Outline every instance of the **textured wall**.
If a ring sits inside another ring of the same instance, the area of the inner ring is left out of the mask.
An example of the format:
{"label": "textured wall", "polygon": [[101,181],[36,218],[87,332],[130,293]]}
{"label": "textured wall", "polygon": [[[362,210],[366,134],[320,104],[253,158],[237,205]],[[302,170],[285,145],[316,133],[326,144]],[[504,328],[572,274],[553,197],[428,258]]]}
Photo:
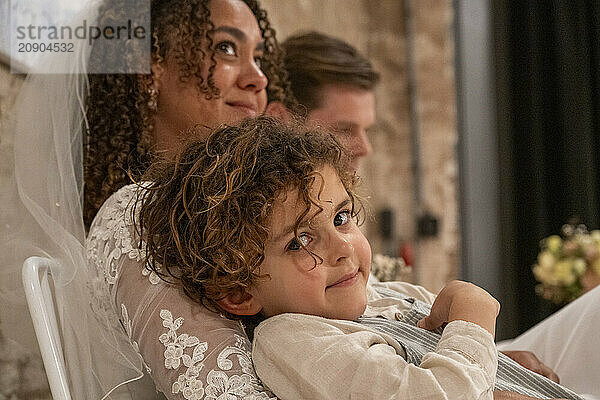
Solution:
{"label": "textured wall", "polygon": [[[412,163],[414,159],[410,139],[409,106],[407,90],[407,63],[403,5],[402,0],[262,0],[281,39],[296,31],[313,29],[337,36],[353,44],[369,57],[382,75],[382,82],[377,89],[377,125],[372,137],[374,153],[364,164],[362,170],[364,192],[371,195],[369,202],[375,218],[382,209],[393,209],[395,223],[392,241],[383,241],[379,235],[377,221],[369,220],[365,228],[375,251],[396,254],[402,241],[415,244],[415,220],[418,208],[414,201]],[[433,290],[437,290],[448,280],[457,276],[459,240],[457,214],[457,164],[455,154],[456,142],[452,18],[452,0],[412,0],[415,33],[414,40],[415,51],[413,60],[416,70],[416,95],[420,137],[421,182],[424,202],[419,206],[440,218],[440,232],[438,236],[416,242],[417,267],[411,279]],[[0,333],[0,399],[40,399],[49,398],[39,359],[27,357],[4,341]],[[6,130],[6,116],[23,78],[8,74],[7,68],[0,64],[0,204],[11,164],[12,135]]]}
{"label": "textured wall", "polygon": [[453,12],[450,1],[430,0],[412,0],[415,29],[415,54],[421,151],[423,199],[424,207],[440,218],[440,232],[437,238],[420,240],[417,255],[420,261],[418,276],[418,281],[432,290],[438,290],[449,280],[458,277],[459,244],[458,217],[456,148],[457,144],[456,119],[456,104],[454,78],[454,61]]}
{"label": "textured wall", "polygon": [[[414,31],[414,47],[413,62],[416,78],[416,105],[419,131],[422,197],[422,203],[418,206],[414,200],[414,179],[412,168],[415,154],[411,146],[409,106],[407,83],[407,53],[405,33],[404,2],[399,0],[300,0],[296,1],[262,0],[281,39],[298,31],[315,29],[344,39],[355,46],[371,59],[375,67],[383,76],[377,91],[377,126],[372,136],[373,154],[364,164],[361,172],[365,190],[370,196],[369,203],[376,218],[383,209],[393,209],[394,219],[393,239],[384,242],[380,236],[377,221],[368,221],[366,229],[375,251],[396,255],[402,242],[413,243],[417,260],[413,280],[436,292],[448,280],[457,277],[458,250],[459,242],[457,211],[457,167],[455,148],[457,139],[455,118],[453,18],[451,0],[411,0]],[[415,241],[415,220],[418,210],[426,210],[439,218],[439,233],[437,237]]]}
{"label": "textured wall", "polygon": [[[14,400],[29,399],[34,400],[51,399],[46,378],[40,357],[29,355],[6,340],[0,331],[0,400]],[[5,200],[6,193],[5,189],[8,184],[8,178],[12,170],[12,149],[13,137],[9,129],[9,117],[18,91],[23,81],[23,77],[10,74],[8,67],[0,62],[0,223],[4,224],[5,216],[1,206]]]}
{"label": "textured wall", "polygon": [[0,62],[0,205],[2,200],[4,191],[1,189],[6,187],[8,177],[12,169],[12,148],[13,138],[8,128],[8,118],[16,97],[16,95],[23,81],[23,75],[18,75],[10,74],[8,67]]}

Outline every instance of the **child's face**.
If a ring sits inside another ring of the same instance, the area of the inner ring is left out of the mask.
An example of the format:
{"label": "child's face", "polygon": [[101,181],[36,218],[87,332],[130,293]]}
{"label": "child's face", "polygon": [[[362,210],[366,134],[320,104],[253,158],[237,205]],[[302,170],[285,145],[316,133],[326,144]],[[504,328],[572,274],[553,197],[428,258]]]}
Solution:
{"label": "child's face", "polygon": [[[315,259],[295,240],[293,228],[296,220],[305,208],[304,204],[297,203],[297,191],[292,189],[275,201],[270,230],[272,234],[265,245],[265,258],[260,268],[261,273],[270,275],[270,279],[262,280],[249,291],[262,307],[262,312],[266,316],[289,312],[317,315],[329,318],[354,320],[362,314],[366,306],[366,285],[370,269],[371,253],[370,245],[350,214],[352,206],[350,199],[341,181],[332,167],[326,166],[318,171],[321,175],[316,178],[311,194],[323,210],[319,213],[317,207],[310,209],[310,223],[298,227],[298,235],[308,249],[323,260],[315,266]],[[319,195],[322,182],[324,187]]]}

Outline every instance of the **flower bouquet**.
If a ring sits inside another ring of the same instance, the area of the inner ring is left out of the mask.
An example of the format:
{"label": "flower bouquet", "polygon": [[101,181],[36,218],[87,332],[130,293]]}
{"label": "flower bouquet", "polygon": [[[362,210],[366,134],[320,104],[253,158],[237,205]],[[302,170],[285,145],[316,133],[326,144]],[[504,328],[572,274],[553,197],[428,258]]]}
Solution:
{"label": "flower bouquet", "polygon": [[406,264],[402,258],[392,257],[381,254],[375,254],[373,257],[371,267],[371,274],[376,277],[379,281],[383,282],[396,280],[411,272],[411,267],[406,265]]}
{"label": "flower bouquet", "polygon": [[533,267],[533,274],[540,284],[536,286],[536,292],[541,296],[557,304],[565,304],[575,299],[600,283],[600,230],[588,231],[585,225],[573,225],[567,224],[562,227],[562,236],[553,235],[542,240],[540,244],[541,250],[538,256],[537,262]]}

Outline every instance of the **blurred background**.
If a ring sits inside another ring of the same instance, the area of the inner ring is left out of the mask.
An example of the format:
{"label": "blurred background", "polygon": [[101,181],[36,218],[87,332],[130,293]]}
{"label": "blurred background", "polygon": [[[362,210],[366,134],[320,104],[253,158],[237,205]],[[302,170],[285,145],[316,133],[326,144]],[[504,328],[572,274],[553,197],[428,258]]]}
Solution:
{"label": "blurred background", "polygon": [[[531,270],[540,249],[540,239],[559,232],[566,222],[584,223],[590,228],[599,228],[600,195],[598,126],[600,119],[600,4],[594,1],[438,0],[262,0],[280,40],[300,31],[317,30],[349,42],[367,56],[382,76],[376,91],[378,120],[370,136],[374,151],[361,167],[363,191],[368,194],[372,216],[364,227],[375,252],[403,258],[414,267],[407,279],[436,292],[450,279],[467,279],[486,288],[503,304],[498,326],[498,339],[514,337],[559,308],[535,294],[536,282]],[[50,399],[40,361],[23,355],[3,340],[0,333],[0,399]],[[5,127],[24,75],[11,74],[6,52],[0,51],[0,207],[11,166],[12,135]]]}

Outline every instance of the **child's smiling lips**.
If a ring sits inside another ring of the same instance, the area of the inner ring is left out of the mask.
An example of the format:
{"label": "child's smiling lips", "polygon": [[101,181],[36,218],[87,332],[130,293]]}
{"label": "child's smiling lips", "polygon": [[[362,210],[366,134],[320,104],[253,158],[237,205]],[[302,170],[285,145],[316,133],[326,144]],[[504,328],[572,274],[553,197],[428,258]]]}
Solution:
{"label": "child's smiling lips", "polygon": [[325,288],[327,289],[335,287],[342,287],[349,286],[355,283],[359,274],[360,270],[358,268],[357,270],[351,273],[345,275],[340,279],[334,283],[330,285],[329,285]]}

